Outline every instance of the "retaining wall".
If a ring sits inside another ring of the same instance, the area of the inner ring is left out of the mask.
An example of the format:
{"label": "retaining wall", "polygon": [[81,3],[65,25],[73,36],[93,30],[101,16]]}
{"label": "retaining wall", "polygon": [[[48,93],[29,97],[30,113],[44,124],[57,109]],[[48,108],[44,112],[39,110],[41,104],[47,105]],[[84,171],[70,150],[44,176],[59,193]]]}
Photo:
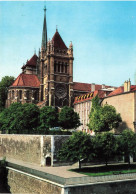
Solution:
{"label": "retaining wall", "polygon": [[69,136],[70,135],[16,135],[4,134],[0,134],[0,157],[6,157],[10,159],[14,159],[19,160],[26,162],[42,165],[46,165],[46,160],[47,158],[51,158],[51,164],[53,167],[54,163],[57,163],[57,153],[60,148],[62,144]]}

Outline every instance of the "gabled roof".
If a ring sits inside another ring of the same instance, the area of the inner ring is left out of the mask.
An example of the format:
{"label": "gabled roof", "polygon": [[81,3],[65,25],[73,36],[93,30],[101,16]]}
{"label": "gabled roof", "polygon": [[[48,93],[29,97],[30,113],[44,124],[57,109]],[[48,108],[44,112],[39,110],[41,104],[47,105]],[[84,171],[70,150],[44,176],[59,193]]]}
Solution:
{"label": "gabled roof", "polygon": [[59,33],[57,32],[59,31],[56,31],[52,39],[52,41],[54,45],[55,48],[66,49],[67,49],[67,48]]}
{"label": "gabled roof", "polygon": [[[108,95],[108,97],[121,94],[124,93],[124,86],[122,86],[116,89]],[[130,93],[131,92],[136,91],[136,85],[131,85]]]}
{"label": "gabled roof", "polygon": [[36,75],[30,74],[25,74],[21,73],[10,87],[40,87],[40,83],[38,77]]}
{"label": "gabled roof", "polygon": [[36,67],[37,63],[37,61],[38,57],[35,53],[30,60],[25,63],[27,64],[22,67],[23,70],[26,66],[31,66]]}

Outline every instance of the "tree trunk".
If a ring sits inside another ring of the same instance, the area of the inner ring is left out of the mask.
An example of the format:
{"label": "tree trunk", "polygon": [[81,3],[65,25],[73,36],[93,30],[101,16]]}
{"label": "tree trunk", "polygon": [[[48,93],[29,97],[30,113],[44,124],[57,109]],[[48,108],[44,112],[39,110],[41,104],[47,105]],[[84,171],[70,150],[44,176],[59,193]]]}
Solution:
{"label": "tree trunk", "polygon": [[128,161],[129,167],[130,165],[130,156],[129,154]]}
{"label": "tree trunk", "polygon": [[108,164],[108,162],[107,157],[105,161],[106,163],[106,168]]}
{"label": "tree trunk", "polygon": [[81,161],[79,159],[78,163],[79,161],[79,169],[81,169]]}

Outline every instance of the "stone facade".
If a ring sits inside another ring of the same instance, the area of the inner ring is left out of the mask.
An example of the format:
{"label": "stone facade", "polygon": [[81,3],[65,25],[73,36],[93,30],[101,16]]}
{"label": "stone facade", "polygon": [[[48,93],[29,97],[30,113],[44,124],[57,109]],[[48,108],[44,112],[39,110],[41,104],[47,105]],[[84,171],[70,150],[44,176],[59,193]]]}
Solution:
{"label": "stone facade", "polygon": [[10,159],[14,159],[22,161],[36,164],[46,166],[44,165],[51,166],[58,165],[57,158],[57,153],[62,144],[69,136],[60,136],[54,135],[56,136],[50,135],[7,135],[1,134],[0,137],[0,157],[6,157]]}
{"label": "stone facade", "polygon": [[73,51],[73,47],[72,42],[69,47],[70,48],[67,48],[60,35],[56,29],[56,32],[53,37],[52,40],[47,43],[47,47],[46,49],[42,47],[40,54],[40,59],[38,75],[40,82],[40,101],[45,101],[45,104],[49,106],[55,106],[59,107],[66,106],[71,106],[73,101]]}
{"label": "stone facade", "polygon": [[10,87],[8,91],[8,97],[6,101],[6,107],[8,107],[13,103],[18,102],[23,104],[26,103],[33,103],[37,104],[39,101],[39,88],[27,87],[23,86],[25,87]]}

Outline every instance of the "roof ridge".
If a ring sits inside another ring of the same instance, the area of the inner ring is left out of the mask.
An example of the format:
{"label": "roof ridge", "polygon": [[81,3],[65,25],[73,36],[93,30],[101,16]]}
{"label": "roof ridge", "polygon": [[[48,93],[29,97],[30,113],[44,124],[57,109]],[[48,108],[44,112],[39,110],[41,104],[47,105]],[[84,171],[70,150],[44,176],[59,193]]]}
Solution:
{"label": "roof ridge", "polygon": [[25,85],[23,77],[23,75],[24,75],[26,74],[22,74],[22,81],[24,85]]}

